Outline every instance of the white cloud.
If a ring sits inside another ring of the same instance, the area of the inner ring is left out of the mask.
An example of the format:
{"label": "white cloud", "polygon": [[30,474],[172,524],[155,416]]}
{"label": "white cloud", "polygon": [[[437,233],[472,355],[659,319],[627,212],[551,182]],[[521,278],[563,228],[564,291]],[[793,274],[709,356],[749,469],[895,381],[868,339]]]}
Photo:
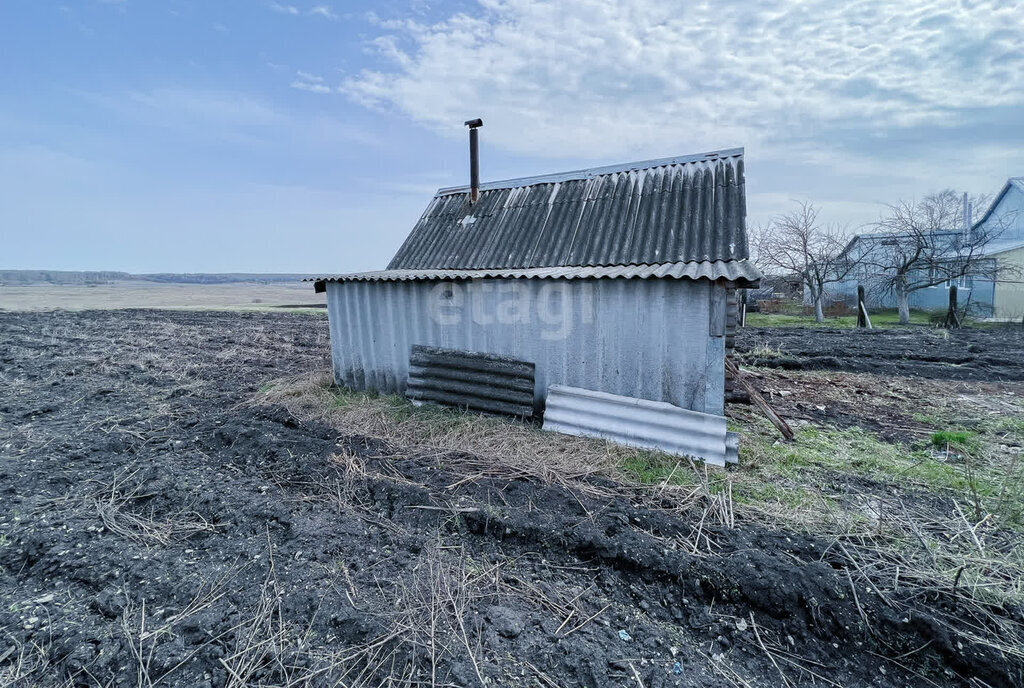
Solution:
{"label": "white cloud", "polygon": [[291,88],[321,94],[331,93],[333,90],[324,83],[324,78],[318,75],[311,74],[300,70],[297,73],[297,77],[290,85]]}
{"label": "white cloud", "polygon": [[309,12],[310,15],[320,16],[327,19],[334,20],[338,19],[338,15],[334,13],[330,6],[326,5],[316,5]]}
{"label": "white cloud", "polygon": [[298,15],[300,12],[298,8],[292,5],[281,4],[275,1],[269,3],[270,9],[276,12],[293,15]]}
{"label": "white cloud", "polygon": [[[322,4],[314,6],[307,11],[300,10],[300,8],[294,5],[280,3],[272,0],[268,5],[270,9],[276,12],[296,16],[304,14],[310,16],[316,16],[331,20],[335,20],[339,19],[339,15],[334,12],[330,5]],[[124,0],[115,0],[119,2]]]}
{"label": "white cloud", "polygon": [[298,90],[302,90],[314,93],[323,94],[327,94],[332,92],[331,88],[319,83],[313,83],[299,80],[295,80],[290,85],[290,87]]}
{"label": "white cloud", "polygon": [[837,4],[831,0],[693,3],[687,6],[659,0],[479,0],[479,12],[453,14],[440,23],[426,24],[411,20],[377,21],[381,33],[370,45],[386,64],[351,77],[342,88],[353,100],[369,107],[397,110],[437,131],[457,133],[464,118],[480,115],[486,121],[488,141],[520,154],[597,157],[639,153],[657,155],[745,144],[782,155],[795,142],[817,139],[817,146],[837,131],[848,138],[921,126],[957,127],[977,108],[1024,108],[1024,0],[908,0],[900,4],[879,0]]}

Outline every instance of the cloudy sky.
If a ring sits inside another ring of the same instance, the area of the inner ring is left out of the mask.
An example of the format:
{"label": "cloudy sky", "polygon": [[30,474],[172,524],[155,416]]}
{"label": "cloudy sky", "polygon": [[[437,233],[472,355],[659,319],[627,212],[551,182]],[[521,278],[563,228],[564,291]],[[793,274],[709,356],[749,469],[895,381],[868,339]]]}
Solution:
{"label": "cloudy sky", "polygon": [[467,182],[466,119],[482,116],[482,178],[489,180],[742,146],[746,148],[749,219],[758,223],[801,198],[821,205],[823,219],[856,228],[877,218],[882,204],[948,187],[994,195],[1008,176],[1024,174],[1024,0],[848,0],[677,2],[673,0],[385,0],[324,3],[248,0],[0,0],[0,268],[99,269],[190,272],[230,271],[339,272],[383,267],[437,188]]}

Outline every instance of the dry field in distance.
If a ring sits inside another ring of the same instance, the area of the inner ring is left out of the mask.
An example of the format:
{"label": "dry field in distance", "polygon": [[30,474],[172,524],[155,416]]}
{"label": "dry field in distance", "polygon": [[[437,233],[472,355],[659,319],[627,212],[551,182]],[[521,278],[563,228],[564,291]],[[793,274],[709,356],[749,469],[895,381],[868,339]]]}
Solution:
{"label": "dry field in distance", "polygon": [[265,309],[283,306],[323,306],[326,302],[325,294],[315,294],[311,283],[265,283],[245,282],[222,284],[193,284],[163,283],[138,280],[126,280],[92,286],[36,284],[26,286],[16,285],[0,285],[0,311],[77,310],[100,309]]}

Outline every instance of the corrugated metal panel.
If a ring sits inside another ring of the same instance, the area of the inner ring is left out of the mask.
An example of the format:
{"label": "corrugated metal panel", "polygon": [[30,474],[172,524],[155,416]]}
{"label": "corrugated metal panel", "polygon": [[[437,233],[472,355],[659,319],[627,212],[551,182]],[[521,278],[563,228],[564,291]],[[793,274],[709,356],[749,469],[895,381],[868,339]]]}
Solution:
{"label": "corrugated metal panel", "polygon": [[728,437],[725,417],[683,409],[668,403],[634,398],[603,392],[557,385],[549,386],[546,402],[543,429],[575,435],[602,438],[624,445],[659,450],[670,454],[698,458],[708,463],[721,466],[737,460],[736,450],[738,437]]}
{"label": "corrugated metal panel", "polygon": [[[536,363],[535,407],[542,405],[544,391],[550,383],[600,390],[628,396],[670,402],[680,407],[717,414],[722,413],[724,376],[723,338],[709,338],[711,291],[724,288],[708,281],[672,280],[484,280],[468,282],[360,281],[326,284],[335,380],[340,385],[404,395],[412,346],[421,345],[490,353]],[[502,310],[514,294],[522,301],[521,317],[500,318],[496,314],[510,315],[511,309]]]}
{"label": "corrugated metal panel", "polygon": [[411,354],[406,394],[411,400],[432,402],[454,407],[522,417],[533,416],[535,367],[533,363],[497,355],[418,345],[413,345]]}
{"label": "corrugated metal panel", "polygon": [[725,280],[740,286],[756,285],[761,276],[756,267],[747,260],[732,261],[682,262],[654,265],[618,265],[595,267],[557,267],[520,269],[440,270],[384,270],[311,278],[305,281],[327,282],[376,281],[458,280],[494,278],[539,279],[583,279],[587,278],[610,279],[655,279],[660,278]]}
{"label": "corrugated metal panel", "polygon": [[482,185],[479,202],[470,205],[468,189],[442,189],[438,193],[388,267],[405,270],[450,269],[466,270],[570,266],[642,265],[743,260],[748,257],[743,152],[740,148],[703,155],[660,160]]}

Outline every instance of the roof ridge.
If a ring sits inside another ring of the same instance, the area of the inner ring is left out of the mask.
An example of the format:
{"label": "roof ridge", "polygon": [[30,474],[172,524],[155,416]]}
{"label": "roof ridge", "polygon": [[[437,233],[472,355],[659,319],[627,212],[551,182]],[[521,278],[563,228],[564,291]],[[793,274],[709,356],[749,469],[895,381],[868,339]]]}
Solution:
{"label": "roof ridge", "polygon": [[[603,175],[636,170],[643,170],[673,165],[678,165],[744,156],[744,147],[722,149],[704,153],[653,159],[594,167],[540,175],[485,182],[480,184],[480,190],[502,189],[573,180],[581,180]],[[470,191],[469,185],[439,188],[435,195],[438,196]]]}

